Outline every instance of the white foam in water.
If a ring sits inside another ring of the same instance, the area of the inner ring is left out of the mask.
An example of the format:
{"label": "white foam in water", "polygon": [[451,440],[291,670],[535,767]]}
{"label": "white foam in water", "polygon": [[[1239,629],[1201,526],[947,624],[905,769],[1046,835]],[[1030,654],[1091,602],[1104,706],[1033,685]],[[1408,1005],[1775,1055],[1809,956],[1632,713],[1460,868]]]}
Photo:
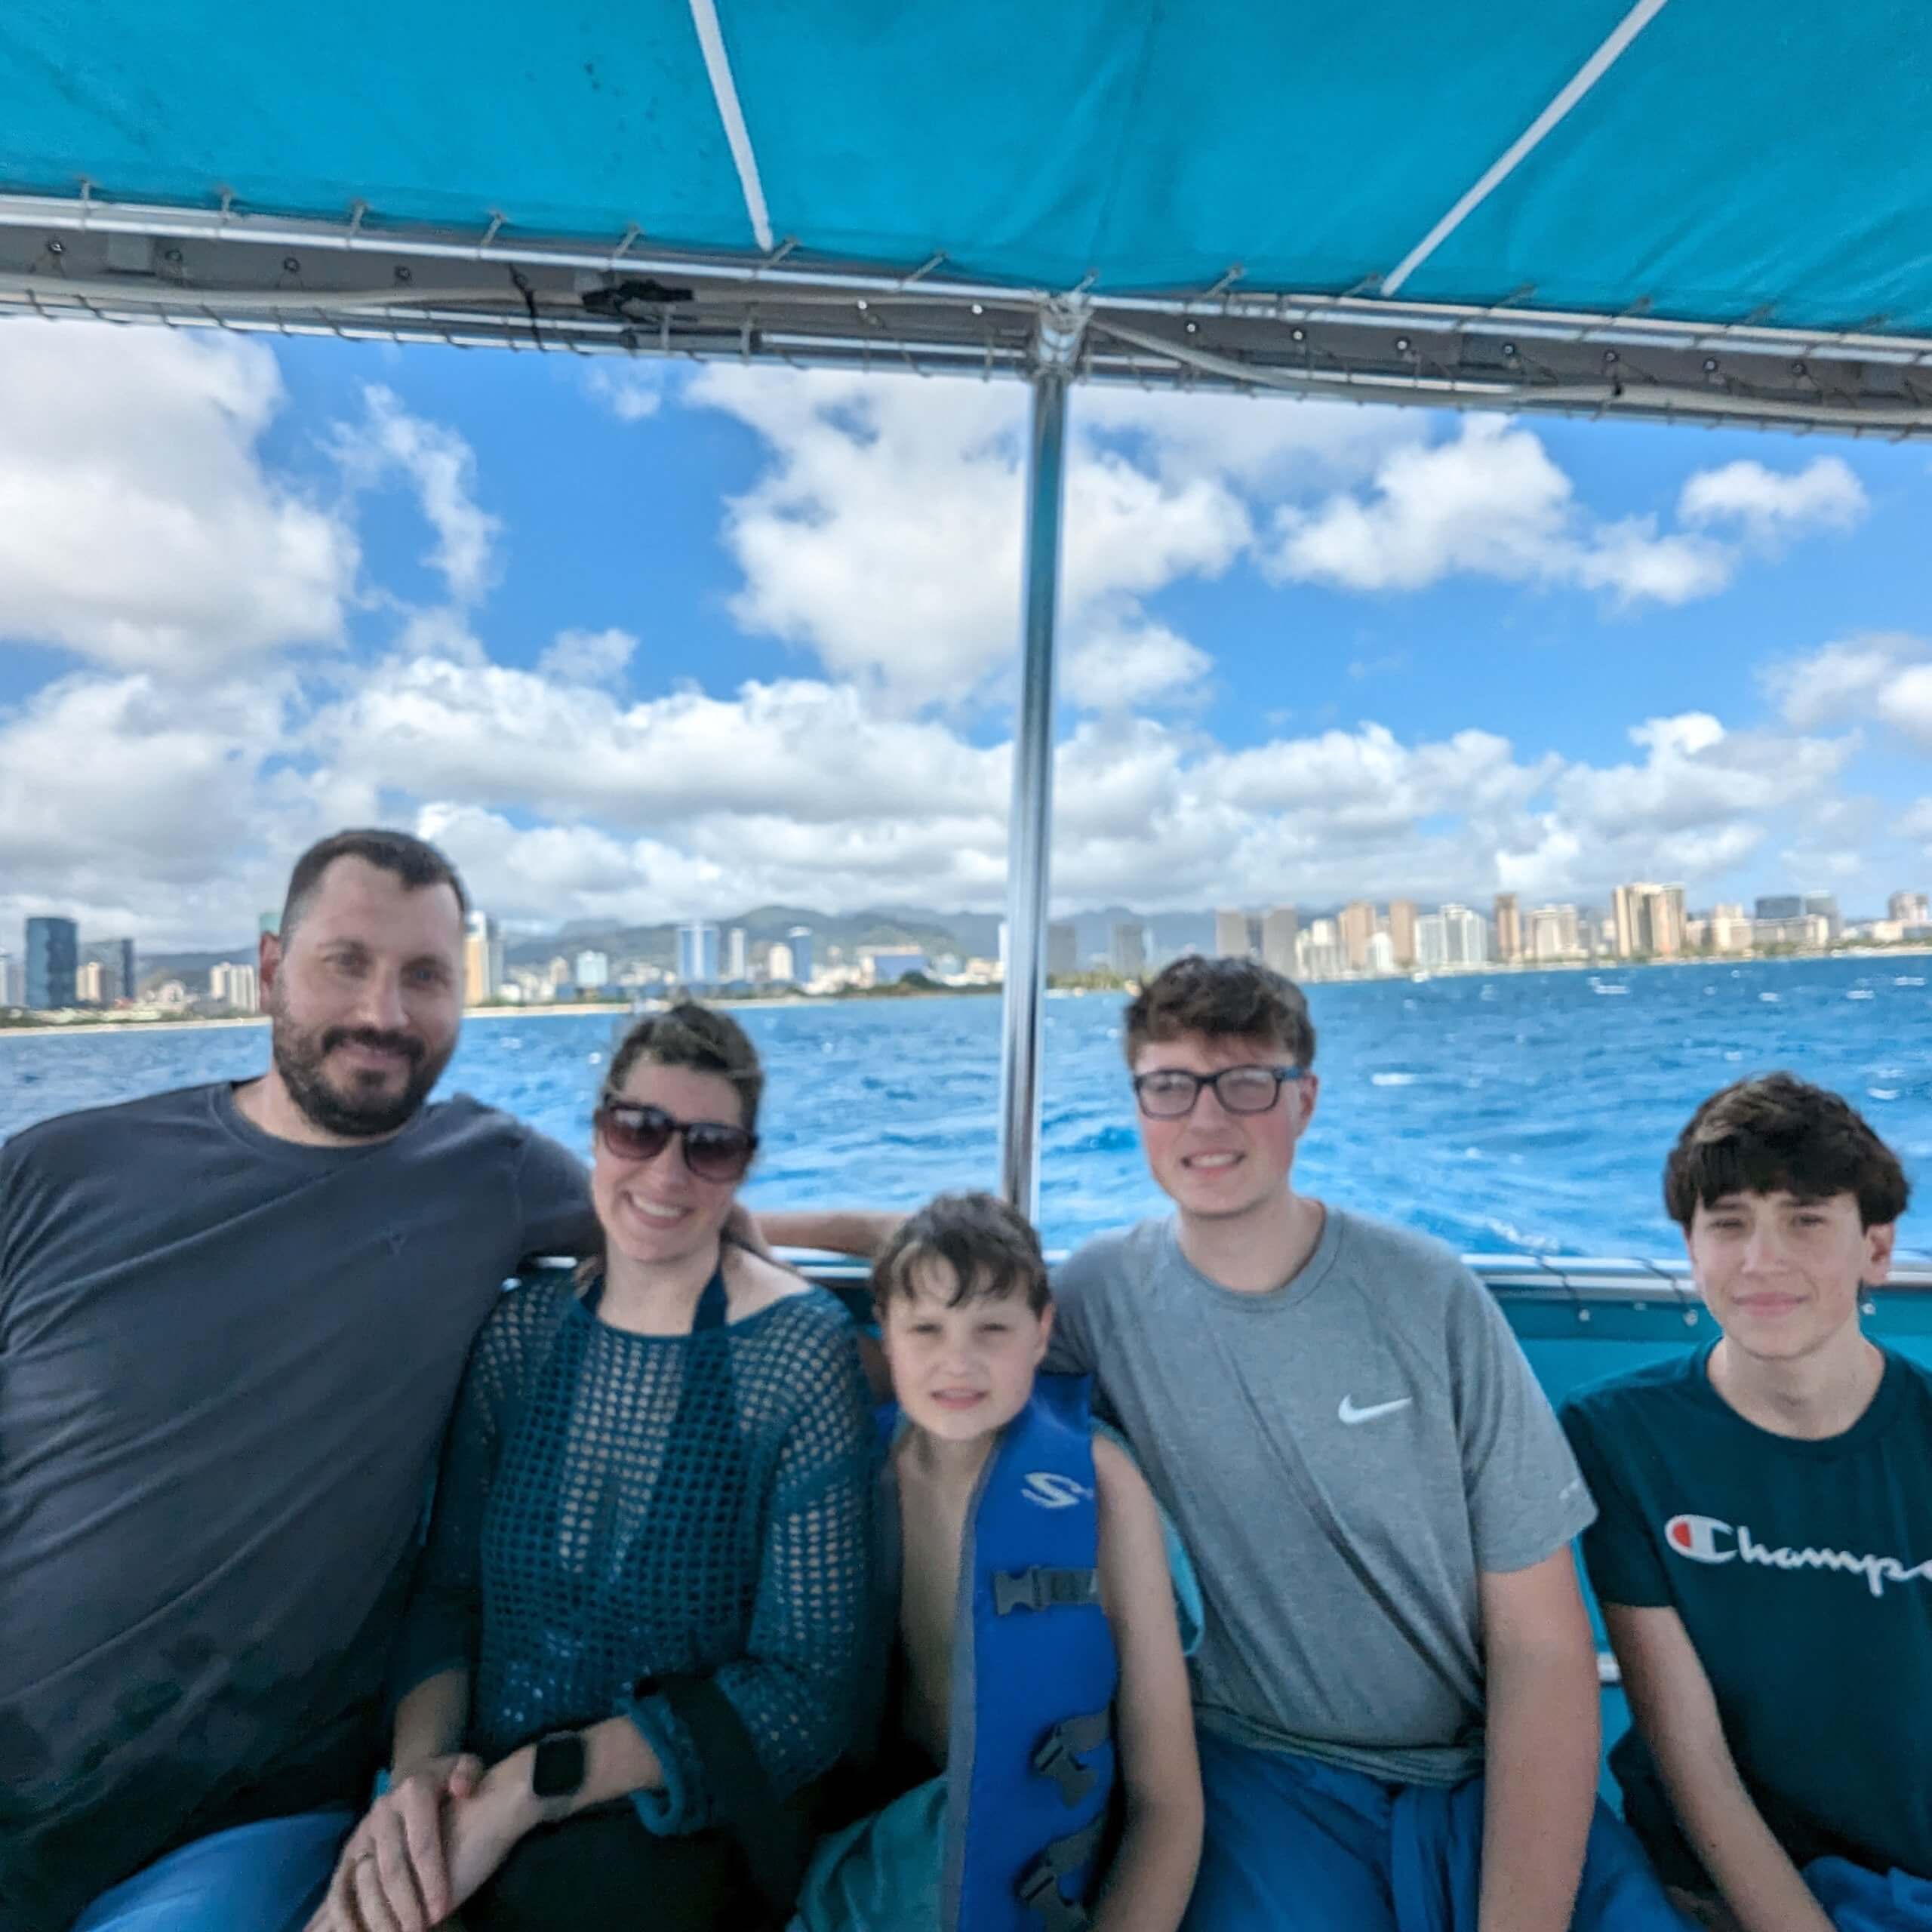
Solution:
{"label": "white foam in water", "polygon": [[1780,1003],[1781,996],[1777,993],[1770,992],[1760,992],[1758,996],[1760,1001],[1765,1003]]}
{"label": "white foam in water", "polygon": [[1927,983],[1924,977],[1896,977],[1893,983],[1895,986],[1909,987],[1922,987]]}
{"label": "white foam in water", "polygon": [[1869,1088],[1866,1090],[1869,1098],[1880,1101],[1890,1101],[1897,1100],[1900,1096],[1900,1090],[1875,1088]]}
{"label": "white foam in water", "polygon": [[1403,1087],[1414,1084],[1417,1076],[1412,1073],[1378,1072],[1371,1075],[1371,1084],[1380,1087]]}
{"label": "white foam in water", "polygon": [[603,1053],[598,1051],[592,1051],[587,1055],[588,1063],[593,1065],[600,1064],[604,1058]]}
{"label": "white foam in water", "polygon": [[1874,992],[1869,989],[1855,989],[1847,992],[1845,996],[1848,1001],[1871,1001],[1875,998]]}

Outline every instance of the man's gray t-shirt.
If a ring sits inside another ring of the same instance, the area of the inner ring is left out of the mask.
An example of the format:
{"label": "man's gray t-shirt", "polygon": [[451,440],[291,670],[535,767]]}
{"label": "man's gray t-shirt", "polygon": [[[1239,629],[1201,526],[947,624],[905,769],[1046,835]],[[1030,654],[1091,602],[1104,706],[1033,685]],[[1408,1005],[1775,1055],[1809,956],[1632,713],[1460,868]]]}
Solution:
{"label": "man's gray t-shirt", "polygon": [[1316,1250],[1285,1287],[1256,1294],[1223,1288],[1187,1262],[1170,1218],[1090,1241],[1056,1273],[1057,1322],[1047,1368],[1096,1376],[1098,1407],[1119,1426],[1194,1558],[1205,1601],[1204,1635],[1194,1665],[1197,1713],[1204,1728],[1241,1742],[1289,1749],[1394,1781],[1453,1783],[1481,1767],[1484,1696],[1478,1574],[1524,1569],[1561,1549],[1595,1513],[1560,1428],[1498,1305],[1448,1248],[1433,1240],[1331,1208]]}
{"label": "man's gray t-shirt", "polygon": [[388,1654],[438,1449],[471,1341],[518,1263],[535,1252],[579,1252],[594,1230],[583,1164],[512,1117],[463,1096],[427,1108],[389,1140],[349,1149],[309,1147],[267,1136],[243,1118],[225,1083],[64,1116],[26,1130],[0,1148],[0,1924],[66,1924],[82,1902],[177,1844],[230,1824],[365,1795]]}

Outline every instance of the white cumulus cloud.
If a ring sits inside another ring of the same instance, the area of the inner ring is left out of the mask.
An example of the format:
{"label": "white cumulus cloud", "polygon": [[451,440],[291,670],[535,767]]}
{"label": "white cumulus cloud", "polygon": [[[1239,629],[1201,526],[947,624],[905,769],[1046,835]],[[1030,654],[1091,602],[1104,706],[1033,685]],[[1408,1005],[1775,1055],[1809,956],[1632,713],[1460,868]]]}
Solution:
{"label": "white cumulus cloud", "polygon": [[1870,632],[1829,642],[1811,654],[1770,666],[1763,680],[1786,722],[1801,730],[1834,724],[1871,722],[1890,727],[1918,743],[1932,747],[1932,644],[1912,632]]}
{"label": "white cumulus cloud", "polygon": [[358,565],[357,544],[346,524],[269,471],[257,446],[285,397],[274,355],[260,345],[186,332],[14,321],[0,330],[0,638],[60,648],[111,666],[186,675],[285,645],[334,643]]}
{"label": "white cumulus cloud", "polygon": [[1469,417],[1446,441],[1398,446],[1384,458],[1365,491],[1340,491],[1312,508],[1286,503],[1276,512],[1269,570],[1278,579],[1312,581],[1362,591],[1416,591],[1457,574],[1527,583],[1572,584],[1607,592],[1624,602],[1680,603],[1722,589],[1732,574],[1730,554],[1703,537],[1658,532],[1653,518],[1598,521],[1577,503],[1574,484],[1535,433],[1502,418]]}
{"label": "white cumulus cloud", "polygon": [[436,540],[426,561],[444,577],[452,598],[465,605],[478,600],[494,581],[499,566],[495,549],[501,534],[501,521],[476,502],[475,455],[466,440],[456,431],[412,414],[386,386],[371,384],[365,391],[365,420],[338,429],[337,451],[352,482],[367,487],[398,475],[414,489]]}
{"label": "white cumulus cloud", "polygon": [[1779,472],[1755,460],[1740,460],[1695,474],[1686,481],[1680,497],[1679,514],[1684,522],[1699,525],[1733,524],[1761,542],[1774,542],[1809,528],[1848,529],[1862,518],[1869,506],[1865,490],[1857,475],[1841,457],[1820,457],[1797,472]]}

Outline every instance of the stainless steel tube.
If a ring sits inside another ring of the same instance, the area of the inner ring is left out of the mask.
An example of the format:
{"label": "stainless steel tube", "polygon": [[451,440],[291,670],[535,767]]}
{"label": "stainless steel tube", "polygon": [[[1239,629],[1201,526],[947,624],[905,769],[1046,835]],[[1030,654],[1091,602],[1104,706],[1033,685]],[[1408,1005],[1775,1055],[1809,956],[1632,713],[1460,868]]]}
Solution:
{"label": "stainless steel tube", "polygon": [[1064,485],[1066,423],[1070,358],[1056,357],[1038,367],[1032,380],[1031,429],[1027,478],[1023,658],[1014,738],[1012,804],[1008,833],[1008,881],[1001,1092],[1000,1187],[1005,1198],[1032,1217],[1037,1210],[1041,1060],[1050,866],[1056,623]]}

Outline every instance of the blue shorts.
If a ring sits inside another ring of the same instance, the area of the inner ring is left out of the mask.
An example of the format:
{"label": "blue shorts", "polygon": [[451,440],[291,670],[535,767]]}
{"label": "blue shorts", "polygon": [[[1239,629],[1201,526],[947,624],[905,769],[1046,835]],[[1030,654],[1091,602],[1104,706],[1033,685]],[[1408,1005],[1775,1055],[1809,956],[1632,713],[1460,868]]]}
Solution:
{"label": "blue shorts", "polygon": [[1817,1860],[1804,1869],[1807,1883],[1827,1912],[1836,1932],[1932,1932],[1932,1881],[1897,1870],[1880,1874],[1833,1857]]}
{"label": "blue shorts", "polygon": [[[1199,1740],[1206,1814],[1201,1866],[1183,1932],[1477,1932],[1484,1789],[1480,1776],[1452,1788],[1395,1785],[1288,1753],[1252,1749],[1203,1734]],[[1634,1836],[1600,1801],[1591,1828],[1574,1932],[1686,1932]]]}
{"label": "blue shorts", "polygon": [[96,1899],[75,1922],[71,1932],[299,1932],[321,1902],[340,1851],[355,1820],[347,1809],[305,1814],[238,1827],[188,1844]]}

